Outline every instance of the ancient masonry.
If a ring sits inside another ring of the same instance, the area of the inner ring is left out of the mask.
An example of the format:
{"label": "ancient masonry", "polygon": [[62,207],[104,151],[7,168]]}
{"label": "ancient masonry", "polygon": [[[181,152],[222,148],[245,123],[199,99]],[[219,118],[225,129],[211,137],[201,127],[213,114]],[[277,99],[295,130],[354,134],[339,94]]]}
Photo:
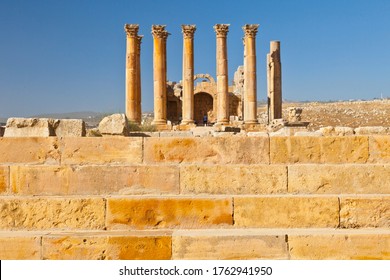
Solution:
{"label": "ancient masonry", "polygon": [[[0,144],[0,259],[78,260],[83,259],[156,259],[160,260],[205,259],[390,259],[390,135],[379,135],[384,131],[366,128],[323,128],[317,132],[300,131],[293,127],[284,127],[275,133],[219,130],[215,127],[196,127],[190,131],[129,132],[127,118],[123,113],[106,117],[99,125],[100,137],[87,137],[83,120],[23,119],[9,118]],[[228,99],[234,96],[227,85],[227,62],[226,41],[229,25],[215,25],[217,40],[217,82],[207,74],[193,75],[193,44],[195,25],[183,25],[183,85],[171,84],[171,91],[166,92],[166,41],[169,34],[163,25],[154,25],[152,31],[154,42],[154,70],[155,124],[161,127],[168,126],[170,102],[177,97],[183,98],[183,121],[188,127],[206,112],[197,111],[197,96],[209,96],[202,108],[212,108],[216,122],[223,124],[228,121]],[[245,62],[234,77],[238,84],[234,92],[245,97],[235,103],[243,107],[245,121],[255,124],[256,78],[255,38],[258,25],[244,25]],[[140,38],[137,25],[126,25],[127,45],[126,115],[134,122],[140,121]],[[268,57],[268,74],[270,103],[269,114],[274,122],[280,115],[280,100],[274,97],[281,94],[280,47],[278,42],[271,42],[271,51]],[[290,122],[299,124],[301,111],[293,108],[289,113]],[[194,87],[193,82],[196,77],[209,80]]]}
{"label": "ancient masonry", "polygon": [[[204,115],[212,123],[229,126],[231,118],[242,119],[245,124],[257,124],[257,107],[256,36],[259,24],[248,24],[243,26],[244,36],[244,68],[240,67],[234,77],[234,85],[229,88],[228,79],[228,67],[227,36],[229,29],[229,24],[216,24],[214,28],[216,35],[216,84],[210,75],[194,75],[194,37],[196,29],[196,25],[182,25],[183,41],[183,75],[181,83],[167,82],[166,40],[169,34],[166,30],[164,25],[152,25],[152,31],[154,46],[153,56],[154,66],[154,119],[153,123],[160,130],[169,129],[168,122],[186,125],[191,125],[202,122]],[[132,122],[140,123],[141,119],[140,61],[140,45],[142,36],[138,35],[139,26],[135,24],[126,24],[125,28],[127,35],[126,91],[126,116]],[[271,42],[271,51],[267,59],[267,76],[269,107],[269,122],[275,119],[281,119],[282,106],[280,48],[280,42]],[[205,78],[209,81],[202,81],[199,92],[194,89],[194,81],[198,78]]]}

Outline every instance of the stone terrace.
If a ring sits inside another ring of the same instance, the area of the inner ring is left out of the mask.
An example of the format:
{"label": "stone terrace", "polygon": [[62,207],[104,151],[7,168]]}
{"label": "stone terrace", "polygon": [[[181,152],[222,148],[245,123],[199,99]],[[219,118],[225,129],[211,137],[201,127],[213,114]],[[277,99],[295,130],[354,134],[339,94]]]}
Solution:
{"label": "stone terrace", "polygon": [[0,259],[390,259],[390,136],[383,135],[354,136],[317,137],[309,136],[161,137],[48,137],[0,138]]}

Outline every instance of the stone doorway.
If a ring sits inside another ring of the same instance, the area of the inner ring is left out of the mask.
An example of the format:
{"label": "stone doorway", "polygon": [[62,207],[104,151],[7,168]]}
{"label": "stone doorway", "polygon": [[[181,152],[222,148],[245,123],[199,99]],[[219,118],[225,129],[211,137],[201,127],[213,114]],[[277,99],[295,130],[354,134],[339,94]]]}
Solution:
{"label": "stone doorway", "polygon": [[204,114],[208,114],[208,120],[209,122],[213,122],[215,121],[215,117],[213,111],[213,97],[209,94],[205,92],[199,92],[194,95],[194,121],[195,121],[197,125],[203,125],[203,118]]}

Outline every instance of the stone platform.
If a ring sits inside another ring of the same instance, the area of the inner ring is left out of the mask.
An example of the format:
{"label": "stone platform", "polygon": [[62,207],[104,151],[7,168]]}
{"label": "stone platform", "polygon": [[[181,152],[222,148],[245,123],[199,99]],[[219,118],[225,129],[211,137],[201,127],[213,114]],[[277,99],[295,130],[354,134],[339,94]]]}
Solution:
{"label": "stone platform", "polygon": [[212,137],[46,137],[0,138],[0,259],[390,259],[390,135],[350,136],[258,136]]}

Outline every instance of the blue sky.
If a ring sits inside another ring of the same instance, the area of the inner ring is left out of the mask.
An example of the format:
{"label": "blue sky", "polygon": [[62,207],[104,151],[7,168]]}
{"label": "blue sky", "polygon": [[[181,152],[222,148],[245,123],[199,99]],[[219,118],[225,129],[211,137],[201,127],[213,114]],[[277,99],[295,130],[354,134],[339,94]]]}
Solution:
{"label": "blue sky", "polygon": [[125,23],[140,23],[140,34],[144,35],[141,52],[142,84],[142,110],[151,110],[153,106],[152,36],[150,32],[152,24],[166,24],[171,35],[167,41],[168,71],[168,80],[181,80],[182,54],[181,24],[196,24],[195,45],[195,73],[208,73],[215,77],[215,36],[213,25],[217,23],[231,23],[228,36],[229,80],[233,79],[233,73],[242,62],[243,51],[242,40],[243,32],[241,28],[244,24],[260,23],[257,41],[258,99],[266,99],[266,58],[270,40],[281,40],[283,95],[286,100],[332,100],[369,99],[390,96],[390,1],[382,0],[330,0],[324,1],[294,0],[220,1],[186,0],[176,1],[126,0],[102,1],[82,0],[42,1],[0,0],[0,117],[20,116],[25,117],[41,113],[89,111],[110,112],[123,112],[125,101],[125,49],[126,37],[123,27]]}

